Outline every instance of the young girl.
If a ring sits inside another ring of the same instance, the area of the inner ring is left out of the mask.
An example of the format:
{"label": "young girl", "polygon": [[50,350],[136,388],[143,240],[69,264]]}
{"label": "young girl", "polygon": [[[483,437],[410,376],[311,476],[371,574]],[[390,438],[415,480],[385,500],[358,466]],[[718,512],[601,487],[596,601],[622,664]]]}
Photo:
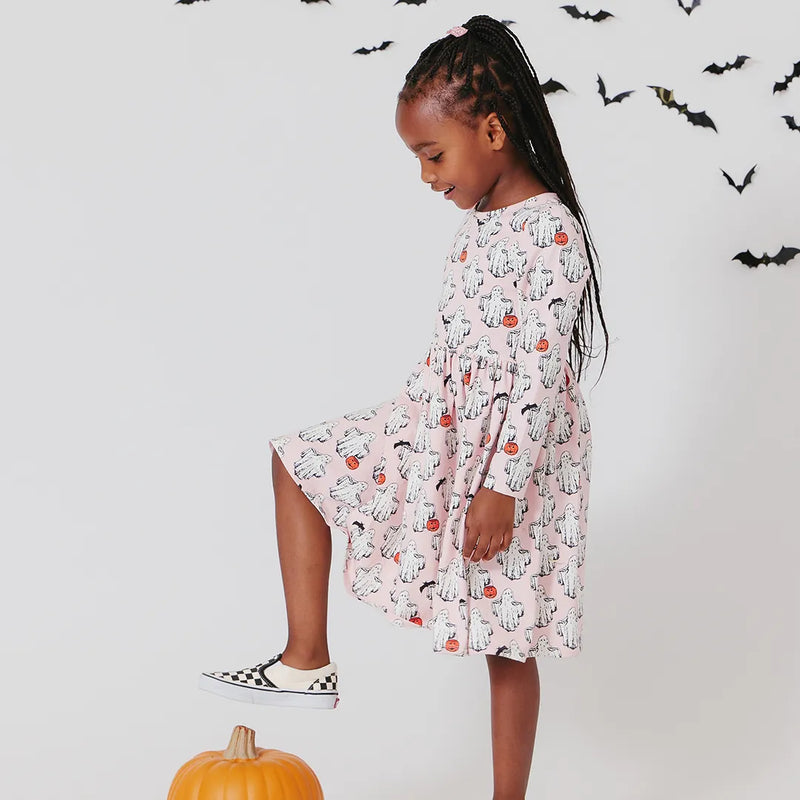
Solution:
{"label": "young girl", "polygon": [[[267,661],[242,669],[202,673],[201,688],[247,702],[332,708],[338,703],[336,664],[331,661],[327,641],[327,603],[333,527],[347,533],[344,582],[347,593],[377,609],[390,623],[425,628],[434,652],[460,656],[485,654],[490,674],[496,797],[523,797],[531,761],[539,703],[537,657],[571,658],[581,651],[582,611],[591,456],[590,426],[579,383],[584,351],[590,355],[593,323],[586,340],[585,312],[591,312],[590,281],[600,310],[598,287],[571,176],[535,73],[516,35],[494,18],[479,14],[424,49],[397,97],[396,126],[401,139],[420,162],[422,181],[465,212],[445,261],[431,345],[411,371],[401,391],[383,402],[271,438],[278,546],[288,617],[287,646]],[[567,355],[572,348],[578,359],[574,369]]]}

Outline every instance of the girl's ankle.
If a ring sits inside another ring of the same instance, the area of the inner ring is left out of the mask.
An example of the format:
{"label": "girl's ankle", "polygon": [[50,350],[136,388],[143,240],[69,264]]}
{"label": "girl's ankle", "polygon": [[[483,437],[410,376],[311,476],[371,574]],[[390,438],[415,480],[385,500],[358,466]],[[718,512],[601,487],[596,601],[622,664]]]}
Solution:
{"label": "girl's ankle", "polygon": [[285,665],[298,669],[308,670],[320,668],[331,663],[330,655],[327,651],[313,653],[309,653],[285,649],[280,660]]}

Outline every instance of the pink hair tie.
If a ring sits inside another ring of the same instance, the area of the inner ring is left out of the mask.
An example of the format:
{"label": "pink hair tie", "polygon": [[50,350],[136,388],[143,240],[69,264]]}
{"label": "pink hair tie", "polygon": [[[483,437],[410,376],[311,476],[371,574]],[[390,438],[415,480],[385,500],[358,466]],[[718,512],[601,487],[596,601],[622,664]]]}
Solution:
{"label": "pink hair tie", "polygon": [[447,34],[451,34],[454,36],[458,37],[462,36],[469,31],[464,27],[459,25],[451,28],[447,32]]}

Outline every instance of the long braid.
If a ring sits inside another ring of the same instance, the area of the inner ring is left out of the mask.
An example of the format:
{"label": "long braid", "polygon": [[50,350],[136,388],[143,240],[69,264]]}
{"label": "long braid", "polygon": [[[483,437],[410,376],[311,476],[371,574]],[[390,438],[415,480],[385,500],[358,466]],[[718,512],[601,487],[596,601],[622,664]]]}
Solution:
{"label": "long braid", "polygon": [[[459,37],[448,35],[427,45],[405,77],[405,83],[398,95],[398,100],[409,102],[421,96],[433,95],[442,111],[473,128],[479,115],[495,112],[509,139],[548,189],[555,192],[581,224],[587,243],[587,253],[591,271],[590,279],[606,343],[603,370],[608,354],[608,333],[602,311],[595,268],[599,271],[599,262],[557,133],[534,69],[518,37],[506,25],[487,15],[475,15],[462,25],[469,33]],[[582,377],[585,354],[590,357],[594,331],[592,298],[588,283],[581,300],[569,348],[568,359],[578,380]]]}

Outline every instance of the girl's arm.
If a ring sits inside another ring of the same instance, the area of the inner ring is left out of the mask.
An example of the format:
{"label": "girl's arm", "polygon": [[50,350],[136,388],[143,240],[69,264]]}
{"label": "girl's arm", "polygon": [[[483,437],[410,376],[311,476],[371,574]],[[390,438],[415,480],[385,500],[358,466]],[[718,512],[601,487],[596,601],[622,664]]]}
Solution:
{"label": "girl's arm", "polygon": [[554,410],[559,388],[563,383],[568,349],[579,306],[590,271],[585,242],[578,223],[570,212],[562,206],[557,206],[551,215],[546,207],[538,213],[546,215],[536,225],[528,221],[522,229],[510,233],[527,257],[523,273],[517,284],[519,299],[519,316],[517,325],[508,332],[510,355],[517,367],[499,436],[492,449],[482,486],[500,493],[520,498],[525,494],[537,463]]}

